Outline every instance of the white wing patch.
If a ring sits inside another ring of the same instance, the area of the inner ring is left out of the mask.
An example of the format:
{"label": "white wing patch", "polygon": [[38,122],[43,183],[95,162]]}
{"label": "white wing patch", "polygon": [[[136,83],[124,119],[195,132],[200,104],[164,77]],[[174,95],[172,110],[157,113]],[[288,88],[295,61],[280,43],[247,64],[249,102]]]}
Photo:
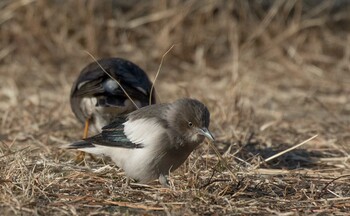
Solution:
{"label": "white wing patch", "polygon": [[147,94],[146,90],[140,87],[135,87],[144,94],[147,95]]}
{"label": "white wing patch", "polygon": [[87,83],[91,82],[88,80],[89,81],[85,81],[78,84],[77,88],[78,90],[84,85]]}
{"label": "white wing patch", "polygon": [[156,144],[157,142],[166,132],[165,128],[154,118],[148,118],[146,119],[139,119],[131,121],[130,120],[124,123],[124,132],[128,139],[132,142],[137,144],[141,144],[145,147],[149,147]]}

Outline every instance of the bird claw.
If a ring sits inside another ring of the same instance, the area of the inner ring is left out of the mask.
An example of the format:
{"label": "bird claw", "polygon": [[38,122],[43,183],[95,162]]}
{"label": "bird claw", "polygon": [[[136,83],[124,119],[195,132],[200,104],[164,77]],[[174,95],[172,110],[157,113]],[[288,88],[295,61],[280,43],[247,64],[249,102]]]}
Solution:
{"label": "bird claw", "polygon": [[128,176],[126,179],[126,182],[122,184],[122,189],[126,189],[130,188],[130,182],[131,180]]}
{"label": "bird claw", "polygon": [[[78,164],[82,163],[85,159],[85,157],[86,153],[82,151],[78,151],[78,153],[76,155],[75,162]],[[95,163],[98,159],[96,157],[91,154],[87,154],[90,156],[91,160],[93,160]]]}
{"label": "bird claw", "polygon": [[170,185],[167,176],[168,178],[168,176],[161,174],[159,177],[159,182],[164,186],[168,188],[170,187]]}
{"label": "bird claw", "polygon": [[175,189],[173,182],[169,180],[169,176],[167,175],[163,175],[162,173],[159,177],[159,182],[165,187],[172,190],[176,190]]}
{"label": "bird claw", "polygon": [[85,158],[85,152],[82,151],[78,151],[76,155],[75,162],[78,163],[78,164],[83,162]]}

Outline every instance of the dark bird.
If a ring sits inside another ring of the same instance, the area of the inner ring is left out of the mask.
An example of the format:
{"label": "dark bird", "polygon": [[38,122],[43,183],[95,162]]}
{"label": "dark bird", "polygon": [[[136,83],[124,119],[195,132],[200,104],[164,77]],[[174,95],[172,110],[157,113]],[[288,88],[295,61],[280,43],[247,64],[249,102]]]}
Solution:
{"label": "dark bird", "polygon": [[167,177],[170,172],[176,170],[187,159],[190,154],[206,137],[213,141],[214,139],[208,129],[210,120],[210,114],[206,106],[197,100],[184,98],[186,99],[180,99],[172,103],[156,104],[144,107],[117,119],[113,122],[103,128],[101,133],[94,136],[65,146],[65,148],[72,149],[76,149],[90,153],[108,156],[115,162],[117,166],[123,169],[128,177],[132,178],[142,183],[146,183],[153,180],[158,179],[162,185],[168,186],[168,182]]}
{"label": "dark bird", "polygon": [[[133,111],[139,108],[156,102],[154,90],[151,94],[152,83],[144,71],[134,63],[120,58],[105,58],[91,63],[82,70],[79,76],[73,85],[71,90],[70,99],[71,108],[75,115],[82,124],[85,124],[85,128],[83,138],[88,137],[88,129],[93,135],[101,132],[102,127],[110,123],[117,117]],[[123,92],[126,91],[128,95]]]}

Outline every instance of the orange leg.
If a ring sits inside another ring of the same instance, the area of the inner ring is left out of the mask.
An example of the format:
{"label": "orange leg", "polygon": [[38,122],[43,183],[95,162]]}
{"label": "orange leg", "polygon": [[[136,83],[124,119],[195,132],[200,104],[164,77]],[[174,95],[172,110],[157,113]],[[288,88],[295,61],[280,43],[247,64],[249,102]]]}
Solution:
{"label": "orange leg", "polygon": [[84,130],[83,139],[87,138],[88,136],[89,123],[90,119],[86,119],[85,124]]}
{"label": "orange leg", "polygon": [[[84,139],[88,137],[89,124],[90,120],[90,119],[87,118],[85,121],[84,131],[83,138]],[[81,151],[78,151],[78,152],[76,156],[76,162],[82,162],[84,160],[85,156],[85,152]]]}

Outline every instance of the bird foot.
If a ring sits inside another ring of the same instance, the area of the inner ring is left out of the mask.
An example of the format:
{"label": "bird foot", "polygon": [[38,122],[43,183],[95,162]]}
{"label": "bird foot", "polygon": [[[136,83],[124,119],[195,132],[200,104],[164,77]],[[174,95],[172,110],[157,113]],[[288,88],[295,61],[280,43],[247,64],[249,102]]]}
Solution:
{"label": "bird foot", "polygon": [[172,181],[169,180],[169,176],[168,175],[164,175],[162,173],[159,177],[159,179],[158,179],[161,184],[167,189],[175,190],[175,187]]}
{"label": "bird foot", "polygon": [[130,187],[130,182],[131,180],[128,176],[126,179],[126,182],[122,184],[122,188],[125,189],[131,188]]}
{"label": "bird foot", "polygon": [[76,155],[75,162],[79,164],[83,162],[85,159],[85,152],[81,151],[78,151]]}
{"label": "bird foot", "polygon": [[[78,151],[78,153],[76,155],[75,162],[78,164],[82,163],[85,159],[86,153],[82,151]],[[95,163],[97,160],[98,159],[91,154],[88,154],[92,161],[93,160]]]}

